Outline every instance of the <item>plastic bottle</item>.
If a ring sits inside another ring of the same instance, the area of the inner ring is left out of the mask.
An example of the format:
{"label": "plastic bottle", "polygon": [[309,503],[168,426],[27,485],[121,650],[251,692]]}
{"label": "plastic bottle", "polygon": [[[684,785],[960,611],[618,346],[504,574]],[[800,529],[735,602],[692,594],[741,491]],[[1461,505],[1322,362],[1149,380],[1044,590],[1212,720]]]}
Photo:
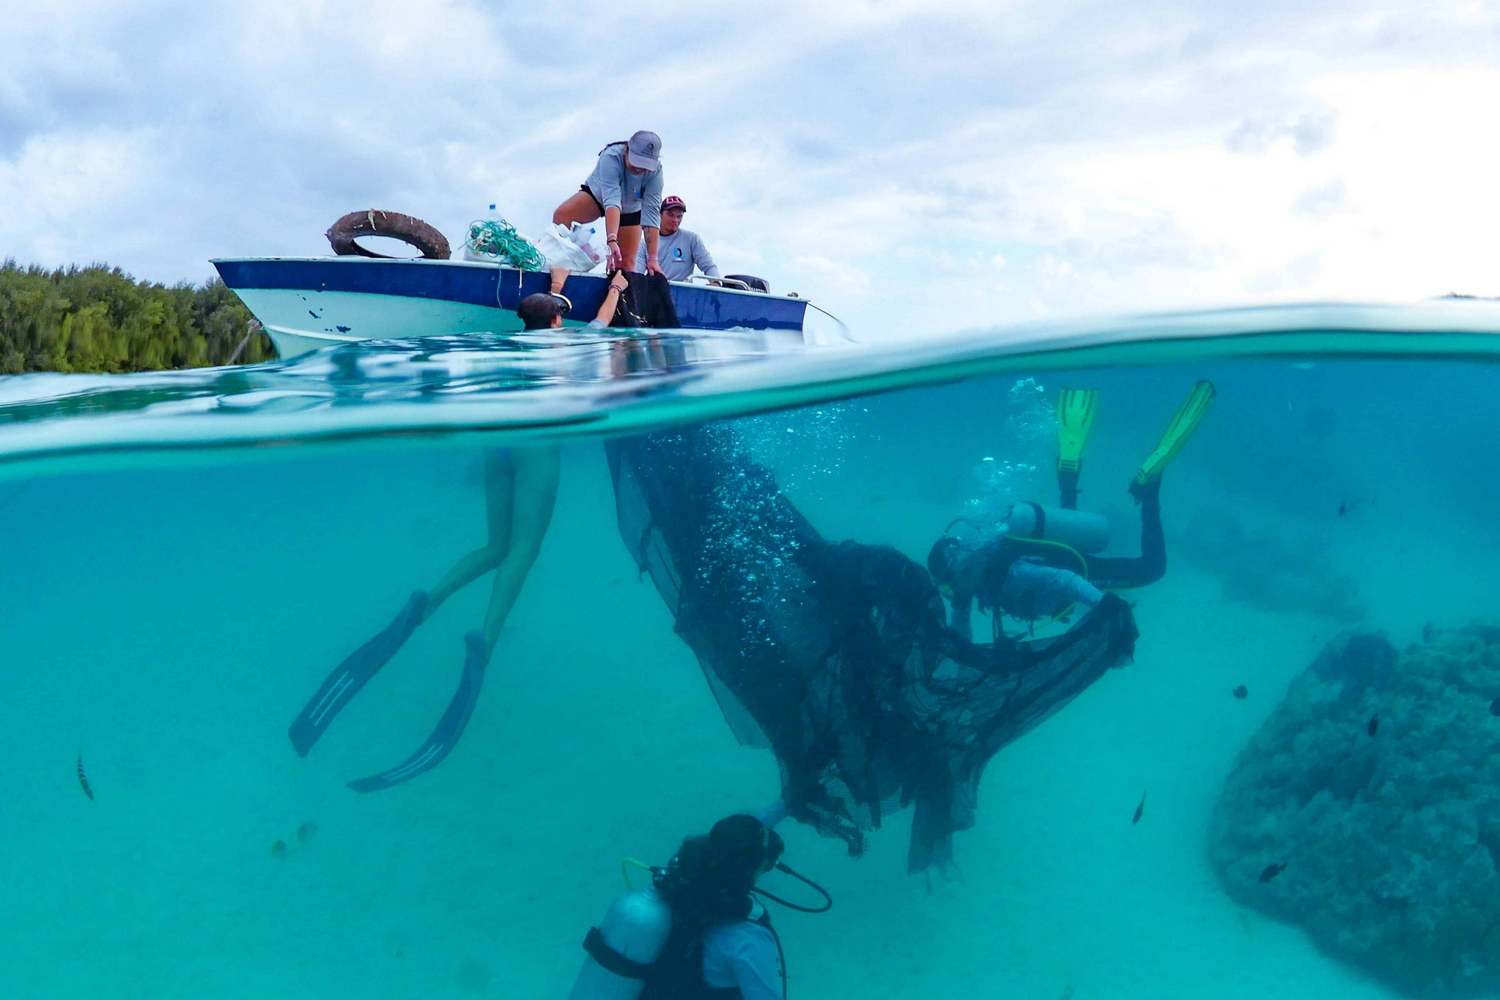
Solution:
{"label": "plastic bottle", "polygon": [[575,222],[571,224],[569,235],[570,240],[584,252],[595,266],[600,262],[601,256],[592,244],[592,239],[596,229],[592,226],[585,227],[582,223]]}

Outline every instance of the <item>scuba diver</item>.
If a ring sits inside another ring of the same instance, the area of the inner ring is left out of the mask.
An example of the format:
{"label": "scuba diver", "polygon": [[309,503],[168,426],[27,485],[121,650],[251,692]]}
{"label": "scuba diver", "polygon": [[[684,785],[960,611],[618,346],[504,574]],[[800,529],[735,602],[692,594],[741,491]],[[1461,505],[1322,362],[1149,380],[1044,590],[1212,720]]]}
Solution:
{"label": "scuba diver", "polygon": [[[1141,510],[1140,556],[1110,557],[1095,554],[1108,545],[1108,524],[1102,516],[1076,510],[1083,452],[1097,412],[1097,389],[1063,389],[1057,409],[1059,453],[1057,468],[1061,506],[1055,509],[1030,502],[1014,504],[997,530],[980,528],[963,518],[953,522],[928,553],[928,571],[953,608],[949,624],[962,636],[970,636],[970,612],[973,605],[993,614],[995,635],[1000,634],[1003,615],[1029,622],[1050,618],[1063,619],[1069,608],[1097,606],[1105,591],[1140,587],[1158,581],[1166,571],[1166,555],[1160,505],[1161,473],[1185,445],[1201,421],[1215,393],[1212,383],[1200,380],[1180,406],[1164,434],[1130,482],[1129,492]],[[962,539],[953,528],[965,524],[974,534]]]}
{"label": "scuba diver", "polygon": [[879,828],[887,813],[913,805],[907,864],[911,873],[951,862],[953,832],[973,826],[978,784],[987,763],[1001,747],[1025,734],[1133,654],[1136,631],[1129,605],[1108,594],[1061,635],[1025,642],[1003,637],[978,645],[948,628],[942,598],[923,567],[889,546],[827,541],[781,491],[771,472],[751,459],[734,425],[720,422],[606,441],[621,537],[674,616],[676,631],[693,650],[726,719],[740,743],[773,749],[781,774],[781,795],[787,814],[863,853],[867,832]]}
{"label": "scuba diver", "polygon": [[[591,928],[582,945],[587,953],[569,1000],[709,1000],[715,998],[750,1000],[785,1000],[787,979],[780,940],[758,895],[803,913],[825,913],[833,904],[825,890],[780,862],[785,843],[769,824],[754,816],[739,813],[719,820],[706,836],[688,836],[665,867],[651,867],[652,886],[628,892],[612,903],[599,927]],[[757,879],[773,871],[786,872],[823,896],[822,906],[800,906],[755,886]]]}

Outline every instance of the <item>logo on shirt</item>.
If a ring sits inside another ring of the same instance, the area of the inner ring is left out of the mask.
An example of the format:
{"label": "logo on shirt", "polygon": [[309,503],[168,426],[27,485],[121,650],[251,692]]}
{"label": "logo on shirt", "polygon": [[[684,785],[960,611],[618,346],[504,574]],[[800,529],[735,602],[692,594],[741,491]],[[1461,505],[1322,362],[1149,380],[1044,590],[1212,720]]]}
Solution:
{"label": "logo on shirt", "polygon": [[674,259],[679,260],[683,260],[683,251],[681,247],[676,247],[673,252]]}

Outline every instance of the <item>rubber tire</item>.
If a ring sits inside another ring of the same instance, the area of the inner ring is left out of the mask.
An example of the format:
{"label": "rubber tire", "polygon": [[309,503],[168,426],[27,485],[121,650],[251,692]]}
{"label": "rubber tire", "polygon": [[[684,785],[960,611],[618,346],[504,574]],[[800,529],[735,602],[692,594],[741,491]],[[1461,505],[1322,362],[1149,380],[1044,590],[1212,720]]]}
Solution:
{"label": "rubber tire", "polygon": [[340,218],[326,231],[325,235],[336,254],[341,256],[352,255],[383,259],[399,259],[364,248],[355,241],[362,236],[380,236],[398,239],[418,249],[424,259],[450,259],[451,250],[447,239],[432,226],[417,218],[400,213],[369,209],[349,213]]}

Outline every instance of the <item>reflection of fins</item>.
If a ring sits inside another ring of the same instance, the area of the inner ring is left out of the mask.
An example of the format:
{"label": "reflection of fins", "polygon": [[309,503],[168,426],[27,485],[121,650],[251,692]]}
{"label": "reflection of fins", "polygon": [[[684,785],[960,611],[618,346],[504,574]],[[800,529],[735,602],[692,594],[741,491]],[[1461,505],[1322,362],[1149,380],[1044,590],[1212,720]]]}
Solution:
{"label": "reflection of fins", "polygon": [[426,593],[418,591],[414,593],[394,620],[383,630],[342,661],[326,679],[290,726],[289,736],[298,756],[305,756],[337,715],[353,697],[397,652],[424,618],[428,601]]}
{"label": "reflection of fins", "polygon": [[451,752],[467,724],[479,697],[490,652],[482,633],[472,632],[465,636],[466,656],[462,677],[458,688],[434,730],[421,747],[400,764],[382,773],[348,783],[350,788],[362,792],[382,790],[404,782],[433,768]]}
{"label": "reflection of fins", "polygon": [[1081,468],[1081,458],[1096,415],[1098,391],[1091,389],[1065,389],[1061,392],[1057,408],[1058,438],[1058,471],[1075,473]]}
{"label": "reflection of fins", "polygon": [[1159,479],[1163,470],[1179,453],[1198,426],[1215,394],[1213,384],[1207,380],[1197,382],[1188,396],[1180,406],[1159,442],[1141,465],[1133,482],[1133,487],[1148,485]]}

